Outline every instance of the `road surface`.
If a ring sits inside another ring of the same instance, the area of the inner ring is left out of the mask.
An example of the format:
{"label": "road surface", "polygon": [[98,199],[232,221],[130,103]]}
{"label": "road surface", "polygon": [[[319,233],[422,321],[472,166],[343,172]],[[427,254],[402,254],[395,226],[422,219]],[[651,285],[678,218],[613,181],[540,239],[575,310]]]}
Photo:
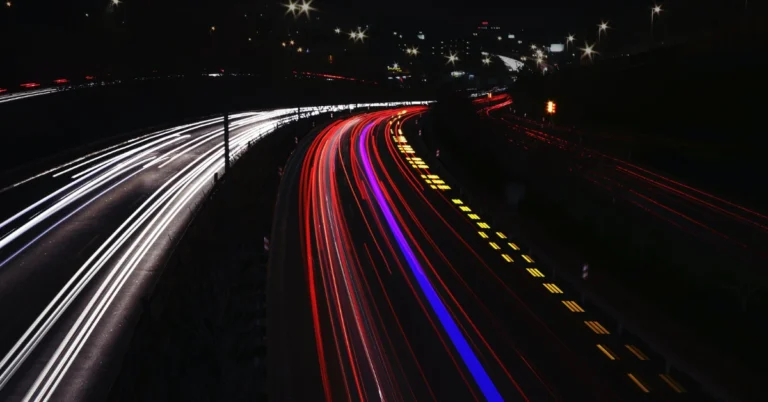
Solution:
{"label": "road surface", "polygon": [[768,214],[737,203],[706,191],[647,167],[637,165],[624,158],[620,158],[596,147],[602,144],[608,149],[608,141],[595,140],[595,146],[584,146],[579,143],[578,135],[556,135],[536,127],[536,123],[508,112],[512,100],[481,109],[483,114],[497,119],[512,128],[507,139],[516,146],[526,148],[548,147],[556,153],[552,157],[560,159],[567,158],[573,161],[574,172],[614,198],[621,198],[645,213],[652,219],[662,222],[671,229],[704,243],[721,255],[728,255],[731,261],[739,258],[739,264],[756,266],[760,272],[768,259],[768,254],[763,246],[768,240]]}
{"label": "road surface", "polygon": [[[0,318],[0,401],[101,400],[111,383],[110,375],[121,363],[121,341],[131,334],[144,297],[149,292],[173,245],[182,232],[198,203],[202,202],[224,166],[223,119],[219,117],[154,132],[105,148],[0,189]],[[385,106],[390,104],[360,104],[286,109],[236,114],[230,118],[230,150],[233,159],[277,126],[296,119],[299,114],[315,114],[358,106]]]}
{"label": "road surface", "polygon": [[454,189],[430,169],[427,155],[417,155],[407,139],[418,130],[412,126],[426,109],[415,107],[363,114],[335,122],[302,143],[287,167],[278,199],[268,277],[269,379],[270,395],[278,400],[454,400],[589,401],[706,400],[665,372],[644,348],[616,336],[615,328],[602,326],[602,314],[579,301],[558,281],[544,274],[532,257],[522,253],[523,246],[496,229]]}

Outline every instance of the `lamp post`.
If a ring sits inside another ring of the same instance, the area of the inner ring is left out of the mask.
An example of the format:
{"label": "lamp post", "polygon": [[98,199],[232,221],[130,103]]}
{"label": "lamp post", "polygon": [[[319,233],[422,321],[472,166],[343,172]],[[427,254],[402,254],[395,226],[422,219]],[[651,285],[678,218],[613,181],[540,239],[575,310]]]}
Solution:
{"label": "lamp post", "polygon": [[654,5],[651,9],[651,40],[653,43],[654,26],[654,22],[655,16],[660,14],[662,12],[662,8],[661,5]]}
{"label": "lamp post", "polygon": [[598,32],[598,44],[600,41],[602,32],[606,32],[607,34],[607,30],[609,27],[607,22],[602,21],[598,26],[599,27]]}

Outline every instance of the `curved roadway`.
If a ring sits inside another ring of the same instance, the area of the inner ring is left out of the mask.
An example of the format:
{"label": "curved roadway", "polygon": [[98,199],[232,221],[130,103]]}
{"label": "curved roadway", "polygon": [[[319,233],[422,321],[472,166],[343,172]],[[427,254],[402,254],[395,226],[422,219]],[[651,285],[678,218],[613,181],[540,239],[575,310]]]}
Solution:
{"label": "curved roadway", "polygon": [[[103,149],[0,189],[0,328],[0,401],[18,401],[103,400],[122,359],[123,348],[142,309],[142,300],[150,291],[173,245],[192,215],[195,205],[203,200],[224,167],[223,120],[219,117],[148,134]],[[261,137],[302,114],[313,114],[362,106],[386,106],[382,104],[360,104],[241,113],[230,117],[230,147],[233,160]]]}
{"label": "curved roadway", "polygon": [[427,165],[408,143],[407,135],[416,131],[411,125],[426,109],[417,107],[364,114],[336,121],[302,143],[287,166],[279,194],[273,234],[268,283],[269,395],[275,400],[365,400],[452,400],[589,401],[705,400],[658,367],[640,345],[626,344],[601,322],[601,314],[577,300],[530,257],[521,253],[521,245],[492,226]]}

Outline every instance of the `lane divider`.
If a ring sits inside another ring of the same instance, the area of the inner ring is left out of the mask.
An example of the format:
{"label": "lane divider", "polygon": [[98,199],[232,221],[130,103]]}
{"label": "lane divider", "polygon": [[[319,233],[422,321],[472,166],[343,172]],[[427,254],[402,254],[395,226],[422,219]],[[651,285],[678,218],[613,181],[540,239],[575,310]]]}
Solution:
{"label": "lane divider", "polygon": [[[416,153],[411,146],[407,144],[407,140],[403,134],[402,130],[398,129],[398,135],[392,137],[394,142],[398,143],[398,149],[404,154],[406,159],[414,169],[430,169],[421,157],[412,156]],[[450,202],[470,220],[476,223],[480,229],[491,230],[490,225],[485,221],[459,198],[451,198]],[[451,188],[437,174],[419,174],[425,183],[435,190],[450,190]],[[583,322],[597,335],[610,335],[610,333],[599,321],[588,320]],[[660,378],[673,390],[677,393],[686,393],[685,389],[668,374],[660,374]],[[585,313],[585,309],[573,300],[561,300],[564,306],[572,313],[578,314]],[[611,361],[620,360],[620,356],[604,344],[597,344],[597,349]],[[499,244],[493,241],[488,241],[489,246],[498,251],[506,263],[514,263],[513,257],[503,251]],[[644,393],[650,393],[650,388],[641,381],[635,374],[627,373],[632,382]],[[625,345],[629,352],[642,361],[650,359],[634,345]],[[542,283],[546,290],[555,295],[561,295],[565,294],[554,282]],[[534,278],[540,279],[546,276],[536,267],[526,267],[526,271]],[[520,253],[521,258],[528,264],[532,264],[536,261],[529,255]],[[514,242],[506,242],[507,246],[517,253],[522,249]],[[500,239],[507,240],[507,236],[502,231],[496,231],[495,235]],[[477,232],[482,239],[489,239],[488,233],[482,230]]]}

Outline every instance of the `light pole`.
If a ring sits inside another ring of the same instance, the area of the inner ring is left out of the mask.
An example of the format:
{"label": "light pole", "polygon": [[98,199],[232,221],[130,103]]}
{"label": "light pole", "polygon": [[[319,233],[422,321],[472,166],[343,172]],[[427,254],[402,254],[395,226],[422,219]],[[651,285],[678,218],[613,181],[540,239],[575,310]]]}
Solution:
{"label": "light pole", "polygon": [[604,32],[607,32],[607,30],[609,27],[607,22],[601,21],[601,23],[597,26],[599,27],[598,32],[598,43],[599,43],[601,38],[601,34]]}
{"label": "light pole", "polygon": [[651,40],[653,43],[654,25],[654,19],[655,15],[659,15],[661,13],[662,9],[661,5],[654,5],[651,9]]}
{"label": "light pole", "polygon": [[566,52],[568,52],[569,44],[575,40],[575,36],[571,34],[569,34],[566,39]]}
{"label": "light pole", "polygon": [[593,50],[595,44],[591,45],[589,45],[585,40],[585,48],[581,48],[579,49],[583,51],[581,58],[588,57],[591,62],[592,60],[592,56],[595,55],[599,54],[599,53]]}

